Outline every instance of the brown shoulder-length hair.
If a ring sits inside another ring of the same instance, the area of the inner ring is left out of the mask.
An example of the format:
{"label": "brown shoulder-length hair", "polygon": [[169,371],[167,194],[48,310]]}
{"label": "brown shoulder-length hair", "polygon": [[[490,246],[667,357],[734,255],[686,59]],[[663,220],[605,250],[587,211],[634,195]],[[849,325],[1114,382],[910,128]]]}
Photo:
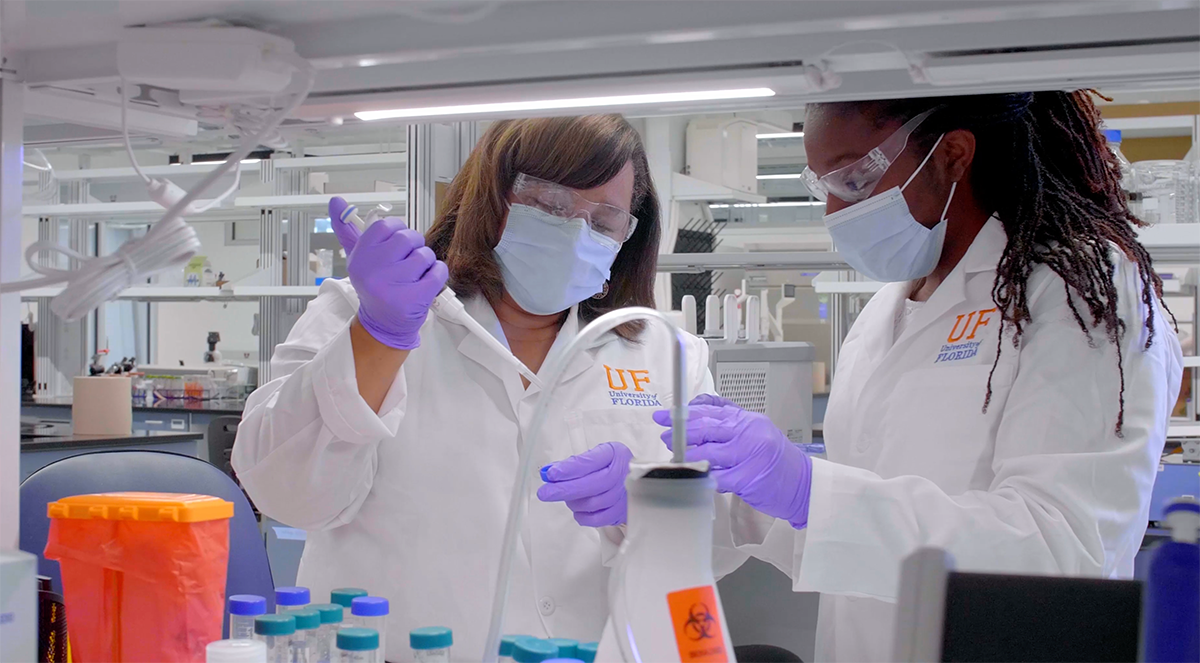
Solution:
{"label": "brown shoulder-length hair", "polygon": [[[611,180],[631,161],[635,178],[630,212],[638,219],[634,234],[623,244],[613,264],[607,295],[600,299],[587,299],[579,304],[579,314],[585,324],[614,309],[631,306],[654,306],[654,284],[660,232],[659,207],[642,141],[634,128],[621,116],[614,114],[496,121],[489,127],[448,189],[444,203],[428,233],[427,244],[450,269],[450,285],[460,296],[482,295],[494,304],[503,293],[503,279],[493,251],[499,241],[509,205],[508,196],[519,172],[579,190],[593,189]],[[625,340],[636,340],[642,326],[630,323],[615,330]]]}

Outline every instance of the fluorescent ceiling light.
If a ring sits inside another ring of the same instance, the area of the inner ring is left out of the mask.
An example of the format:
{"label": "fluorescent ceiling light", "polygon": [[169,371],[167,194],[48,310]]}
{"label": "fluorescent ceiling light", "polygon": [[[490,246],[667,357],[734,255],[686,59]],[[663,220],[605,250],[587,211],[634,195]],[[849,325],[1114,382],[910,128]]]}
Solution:
{"label": "fluorescent ceiling light", "polygon": [[762,180],[784,180],[801,179],[802,175],[801,173],[781,173],[779,174],[773,174],[757,175],[755,179]]}
{"label": "fluorescent ceiling light", "polygon": [[757,203],[714,204],[708,206],[713,209],[736,208],[750,208],[773,207],[800,207],[823,206],[825,203],[818,201],[778,201],[780,202]]}
{"label": "fluorescent ceiling light", "polygon": [[758,140],[778,139],[795,138],[803,138],[805,132],[782,132],[778,133],[760,133],[756,135]]}
{"label": "fluorescent ceiling light", "polygon": [[595,97],[490,103],[356,112],[354,116],[365,121],[402,118],[501,113],[514,113],[545,110],[557,110],[702,101],[755,98],[775,96],[775,92],[768,88],[748,88],[744,89],[734,89]]}

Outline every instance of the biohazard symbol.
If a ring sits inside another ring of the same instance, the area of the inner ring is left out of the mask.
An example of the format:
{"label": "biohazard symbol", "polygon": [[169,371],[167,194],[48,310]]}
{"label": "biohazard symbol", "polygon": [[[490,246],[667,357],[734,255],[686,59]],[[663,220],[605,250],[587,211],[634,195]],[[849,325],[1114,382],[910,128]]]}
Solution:
{"label": "biohazard symbol", "polygon": [[688,618],[683,627],[687,637],[693,641],[699,641],[714,638],[717,627],[717,621],[713,616],[708,606],[704,603],[695,603],[689,608]]}

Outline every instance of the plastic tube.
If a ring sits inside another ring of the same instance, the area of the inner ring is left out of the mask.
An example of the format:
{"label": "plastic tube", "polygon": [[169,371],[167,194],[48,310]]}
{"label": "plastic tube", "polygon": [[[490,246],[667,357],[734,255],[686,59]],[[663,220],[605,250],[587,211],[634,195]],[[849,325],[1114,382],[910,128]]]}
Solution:
{"label": "plastic tube", "polygon": [[724,320],[723,324],[724,342],[731,344],[737,343],[741,326],[740,315],[741,312],[738,305],[737,296],[730,294],[726,294],[723,302],[724,310]]}
{"label": "plastic tube", "polygon": [[719,335],[721,323],[721,299],[716,295],[709,294],[706,298],[706,306],[704,336],[715,337]]}
{"label": "plastic tube", "polygon": [[[502,343],[466,312],[462,303],[450,288],[446,286],[430,307],[436,314],[467,327],[468,331],[481,339],[495,352],[511,364],[532,384],[542,388],[541,379],[522,362]],[[365,220],[358,215],[356,206],[348,204],[341,214],[341,221],[352,224],[358,228],[361,233],[377,220],[381,210],[372,209]]]}
{"label": "plastic tube", "polygon": [[549,369],[543,396],[536,405],[528,432],[524,437],[519,456],[521,460],[511,497],[490,624],[483,657],[484,663],[497,663],[516,542],[521,529],[528,495],[528,484],[542,428],[553,400],[554,391],[571,360],[581,351],[589,347],[605,333],[624,323],[636,320],[659,321],[666,325],[675,338],[673,349],[672,461],[681,464],[685,459],[688,392],[686,386],[685,337],[666,315],[656,310],[643,307],[629,307],[606,313],[590,323],[571,341]]}

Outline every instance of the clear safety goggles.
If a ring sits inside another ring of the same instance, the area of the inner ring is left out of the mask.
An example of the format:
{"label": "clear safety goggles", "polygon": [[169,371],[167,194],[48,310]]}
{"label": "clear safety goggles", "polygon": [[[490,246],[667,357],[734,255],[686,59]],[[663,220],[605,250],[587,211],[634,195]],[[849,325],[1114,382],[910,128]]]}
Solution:
{"label": "clear safety goggles", "polygon": [[924,112],[912,118],[866,155],[853,163],[819,177],[807,166],[802,173],[801,179],[815,198],[825,202],[830,194],[847,203],[856,203],[868,198],[892,164],[903,152],[912,133],[936,108]]}
{"label": "clear safety goggles", "polygon": [[513,184],[513,193],[519,203],[541,210],[551,215],[565,219],[583,218],[593,230],[622,244],[631,237],[637,225],[637,219],[631,213],[609,204],[593,202],[584,198],[576,191],[565,186],[520,173]]}

